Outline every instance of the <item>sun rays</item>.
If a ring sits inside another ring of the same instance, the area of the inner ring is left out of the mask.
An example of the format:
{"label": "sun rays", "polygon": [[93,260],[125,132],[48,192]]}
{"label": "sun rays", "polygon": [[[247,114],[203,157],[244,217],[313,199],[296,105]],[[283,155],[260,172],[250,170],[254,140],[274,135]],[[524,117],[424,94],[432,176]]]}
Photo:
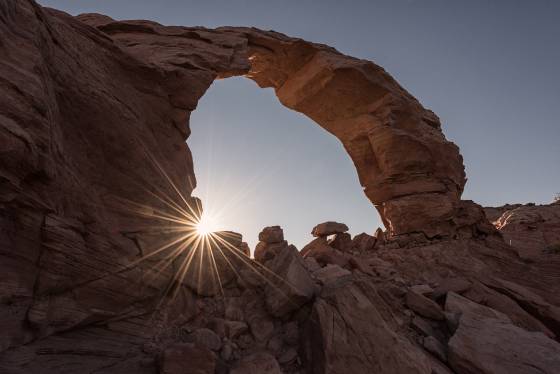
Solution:
{"label": "sun rays", "polygon": [[[210,209],[203,211],[200,200],[184,193],[150,151],[140,143],[149,164],[161,177],[157,185],[148,185],[137,180],[133,181],[141,193],[133,195],[137,198],[121,197],[116,198],[115,208],[134,222],[131,236],[139,249],[139,255],[127,263],[123,271],[135,268],[143,269],[144,275],[141,281],[142,287],[160,288],[159,297],[152,316],[164,305],[174,301],[181,288],[185,286],[202,296],[226,296],[225,288],[233,280],[242,281],[243,274],[252,274],[264,284],[270,286],[285,295],[283,288],[292,286],[265,266],[249,258],[241,248],[241,235],[223,230],[221,218],[229,204],[220,204],[219,209]],[[239,194],[231,194],[234,200],[240,199]]]}

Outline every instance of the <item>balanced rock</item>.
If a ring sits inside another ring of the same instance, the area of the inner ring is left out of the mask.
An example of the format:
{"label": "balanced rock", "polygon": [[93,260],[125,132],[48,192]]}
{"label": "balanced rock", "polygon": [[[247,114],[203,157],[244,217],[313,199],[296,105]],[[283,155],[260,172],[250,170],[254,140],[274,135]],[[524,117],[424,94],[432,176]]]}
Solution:
{"label": "balanced rock", "polygon": [[311,233],[314,237],[323,237],[339,233],[343,233],[348,231],[348,226],[342,223],[332,221],[328,221],[317,225],[314,227]]}

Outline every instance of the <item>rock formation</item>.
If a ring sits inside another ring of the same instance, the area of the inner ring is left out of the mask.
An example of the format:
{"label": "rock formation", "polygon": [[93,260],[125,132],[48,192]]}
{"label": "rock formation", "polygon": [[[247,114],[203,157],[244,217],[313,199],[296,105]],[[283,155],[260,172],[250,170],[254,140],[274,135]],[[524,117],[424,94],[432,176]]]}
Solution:
{"label": "rock formation", "polygon": [[[460,198],[466,178],[458,148],[444,138],[439,120],[374,63],[346,56],[331,48],[268,31],[230,27],[214,29],[164,26],[148,21],[116,21],[96,13],[76,17],[37,5],[33,0],[0,1],[0,344],[0,373],[312,373],[316,374],[361,373],[559,373],[560,299],[560,256],[556,250],[557,206],[521,207],[500,210],[496,228],[486,220],[482,207]],[[376,206],[388,230],[351,237],[345,225],[329,222],[316,226],[317,238],[299,252],[285,241],[280,226],[264,228],[253,261],[240,234],[227,232],[196,236],[194,226],[203,204],[191,194],[196,184],[190,152],[185,142],[190,133],[188,120],[198,101],[215,79],[244,75],[263,87],[273,87],[283,105],[307,115],[341,141],[354,162],[365,193]],[[534,255],[527,261],[526,248]]]}

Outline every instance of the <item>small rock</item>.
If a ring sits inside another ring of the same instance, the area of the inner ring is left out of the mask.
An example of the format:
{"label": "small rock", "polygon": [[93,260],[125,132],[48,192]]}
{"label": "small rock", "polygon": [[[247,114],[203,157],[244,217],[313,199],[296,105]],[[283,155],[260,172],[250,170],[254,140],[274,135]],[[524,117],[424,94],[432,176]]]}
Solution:
{"label": "small rock", "polygon": [[359,252],[366,252],[374,250],[376,243],[377,239],[373,236],[369,235],[365,233],[363,233],[356,235],[352,240],[352,246]]}
{"label": "small rock", "polygon": [[295,345],[298,343],[299,339],[299,330],[298,323],[296,322],[288,322],[284,327],[284,340],[287,344],[291,345]]}
{"label": "small rock", "polygon": [[415,285],[410,287],[411,290],[421,295],[427,296],[431,295],[434,291],[429,285],[423,284],[421,285]]}
{"label": "small rock", "polygon": [[214,374],[216,366],[216,357],[214,353],[206,348],[193,345],[195,344],[184,343],[173,345],[167,348],[160,357],[160,374],[185,374],[188,367],[188,373],[205,374]]}
{"label": "small rock", "polygon": [[314,237],[323,237],[348,231],[348,226],[344,224],[331,221],[327,221],[318,225],[314,227],[311,233]]}
{"label": "small rock", "polygon": [[233,353],[233,349],[232,344],[228,341],[229,342],[225,342],[223,346],[221,351],[220,356],[224,361],[228,361],[231,360]]}
{"label": "small rock", "polygon": [[247,242],[242,242],[238,248],[245,256],[250,257],[251,253],[250,248]]}
{"label": "small rock", "polygon": [[432,300],[427,298],[424,296],[409,289],[406,296],[406,305],[412,310],[422,316],[428,318],[436,320],[444,320],[445,316],[439,305]]}
{"label": "small rock", "polygon": [[244,320],[244,316],[243,311],[239,307],[232,305],[227,305],[226,307],[225,314],[225,318],[229,320],[236,321],[242,321]]}
{"label": "small rock", "polygon": [[225,323],[226,335],[231,339],[233,339],[248,331],[248,326],[245,322],[235,321],[226,321]]}
{"label": "small rock", "polygon": [[261,344],[266,344],[266,343],[274,333],[274,325],[271,319],[264,315],[262,316],[256,316],[252,318],[248,318],[249,327],[252,334],[257,342]]}
{"label": "small rock", "polygon": [[281,364],[288,364],[292,362],[297,359],[298,355],[296,350],[293,348],[289,348],[281,354],[278,358],[278,362]]}
{"label": "small rock", "polygon": [[283,374],[278,363],[274,357],[268,353],[262,352],[258,352],[246,357],[242,358],[240,362],[230,371],[230,374]]}
{"label": "small rock", "polygon": [[440,284],[436,288],[433,293],[432,298],[437,300],[443,297],[449,292],[453,292],[458,294],[462,294],[471,288],[472,283],[465,278],[457,277],[452,278],[446,278],[440,282]]}
{"label": "small rock", "polygon": [[377,228],[376,232],[375,232],[374,236],[379,244],[383,245],[386,241],[386,237],[384,232],[381,228]]}
{"label": "small rock", "polygon": [[194,343],[198,345],[209,349],[213,351],[217,351],[221,348],[222,342],[219,336],[211,330],[207,328],[201,328],[194,331],[191,335]]}
{"label": "small rock", "polygon": [[281,336],[277,335],[274,335],[269,341],[267,345],[267,347],[270,351],[276,355],[280,353],[282,349],[283,345],[283,340]]}
{"label": "small rock", "polygon": [[432,336],[427,336],[429,337],[424,338],[423,345],[426,350],[431,353],[435,356],[441,361],[443,362],[447,362],[447,356],[446,349],[436,338]]}
{"label": "small rock", "polygon": [[289,246],[286,240],[280,242],[274,243],[268,243],[261,241],[256,245],[254,256],[256,261],[261,262],[259,263],[264,263],[271,260],[278,254],[284,250]]}
{"label": "small rock", "polygon": [[260,241],[271,244],[274,243],[279,243],[284,241],[283,231],[281,227],[279,226],[269,226],[271,227],[266,227],[260,232],[258,237],[259,241]]}
{"label": "small rock", "polygon": [[313,271],[313,276],[317,279],[324,285],[331,284],[335,282],[350,278],[352,273],[349,271],[337,265],[329,264],[324,267],[314,272]]}
{"label": "small rock", "polygon": [[329,246],[330,246],[341,251],[342,252],[348,252],[352,250],[353,246],[351,235],[347,233],[338,233],[328,242]]}
{"label": "small rock", "polygon": [[306,268],[302,257],[294,246],[289,246],[265,265],[278,276],[271,279],[271,283],[267,285],[265,289],[267,310],[275,317],[281,317],[299,308],[313,298],[315,291],[315,284]]}
{"label": "small rock", "polygon": [[314,257],[309,257],[305,258],[305,264],[307,268],[310,272],[313,272],[320,269],[321,267],[321,266]]}

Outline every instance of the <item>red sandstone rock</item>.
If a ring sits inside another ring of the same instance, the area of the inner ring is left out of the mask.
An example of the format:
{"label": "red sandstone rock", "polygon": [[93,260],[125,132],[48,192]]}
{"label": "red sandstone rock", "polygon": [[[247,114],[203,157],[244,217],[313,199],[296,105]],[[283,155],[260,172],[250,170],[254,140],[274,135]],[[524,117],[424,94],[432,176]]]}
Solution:
{"label": "red sandstone rock", "polygon": [[560,202],[556,202],[548,205],[536,205],[532,204],[522,205],[506,206],[498,208],[485,208],[488,215],[488,210],[493,209],[499,210],[502,214],[496,219],[494,223],[503,236],[505,241],[515,249],[521,258],[532,261],[535,257],[553,255],[560,253]]}
{"label": "red sandstone rock", "polygon": [[323,222],[323,223],[319,224],[313,228],[311,234],[316,237],[324,237],[340,233],[344,233],[349,230],[345,224],[331,221]]}
{"label": "red sandstone rock", "polygon": [[265,242],[270,244],[273,243],[280,243],[284,241],[283,231],[280,226],[272,226],[270,227],[265,227],[259,234],[259,241]]}

